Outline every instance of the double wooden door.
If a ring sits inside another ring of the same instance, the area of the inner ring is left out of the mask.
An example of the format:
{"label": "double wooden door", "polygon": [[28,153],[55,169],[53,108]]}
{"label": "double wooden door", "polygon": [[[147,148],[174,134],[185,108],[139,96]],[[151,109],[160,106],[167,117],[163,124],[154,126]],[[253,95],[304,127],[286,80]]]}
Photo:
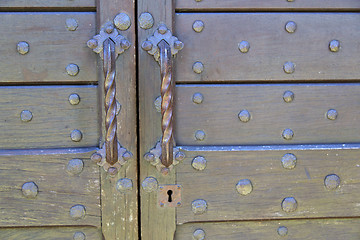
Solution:
{"label": "double wooden door", "polygon": [[177,239],[359,239],[360,209],[359,137],[360,101],[359,69],[360,57],[359,1],[237,0],[218,1],[214,0],[106,0],[38,1],[0,1],[1,18],[0,81],[0,166],[0,239],[127,239],[166,240]]}

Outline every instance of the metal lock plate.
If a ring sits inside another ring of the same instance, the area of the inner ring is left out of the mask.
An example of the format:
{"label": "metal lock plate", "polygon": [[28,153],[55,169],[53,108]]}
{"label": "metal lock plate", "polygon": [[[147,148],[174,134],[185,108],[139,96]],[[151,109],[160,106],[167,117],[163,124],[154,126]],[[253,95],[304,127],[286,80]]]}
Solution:
{"label": "metal lock plate", "polygon": [[181,192],[182,188],[181,185],[160,185],[158,191],[158,202],[160,207],[177,207],[181,206]]}

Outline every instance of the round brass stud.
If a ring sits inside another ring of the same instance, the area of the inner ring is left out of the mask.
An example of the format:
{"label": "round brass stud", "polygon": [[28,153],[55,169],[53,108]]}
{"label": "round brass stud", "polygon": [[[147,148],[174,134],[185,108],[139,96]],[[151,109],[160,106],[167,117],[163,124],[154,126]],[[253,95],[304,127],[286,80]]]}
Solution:
{"label": "round brass stud", "polygon": [[289,103],[293,101],[294,99],[294,93],[291,91],[285,91],[283,95],[283,100],[287,103]]}
{"label": "round brass stud", "polygon": [[186,157],[184,152],[180,151],[178,152],[177,152],[175,156],[175,160],[180,161],[184,160],[185,156]]}
{"label": "round brass stud", "polygon": [[23,110],[20,114],[20,118],[22,122],[28,122],[32,120],[33,116],[31,111],[27,110]]}
{"label": "round brass stud", "polygon": [[340,42],[337,40],[332,40],[331,42],[330,40],[329,46],[329,50],[332,52],[338,52],[340,48]]}
{"label": "round brass stud", "polygon": [[127,151],[124,153],[123,152],[122,158],[126,161],[128,161],[132,159],[133,158],[133,154],[131,152]]}
{"label": "round brass stud", "polygon": [[295,72],[295,64],[291,62],[286,62],[283,67],[284,72],[288,74],[291,74]]}
{"label": "round brass stud", "polygon": [[326,114],[327,118],[330,120],[336,120],[337,116],[338,116],[338,112],[334,109],[329,109]]}
{"label": "round brass stud", "polygon": [[80,96],[78,94],[74,93],[70,95],[68,99],[71,105],[78,105],[80,102]]}
{"label": "round brass stud", "polygon": [[206,136],[205,132],[201,130],[197,130],[195,133],[195,139],[198,141],[202,141],[204,140]]}
{"label": "round brass stud", "polygon": [[197,104],[201,104],[202,103],[204,98],[202,94],[200,93],[194,93],[192,97],[192,101]]}
{"label": "round brass stud", "polygon": [[158,32],[163,35],[164,34],[168,31],[168,30],[165,24],[161,24],[158,28]]}
{"label": "round brass stud", "polygon": [[285,129],[282,134],[283,138],[286,140],[291,140],[293,138],[294,134],[294,132],[290,129]]}
{"label": "round brass stud", "polygon": [[20,41],[19,43],[18,41],[17,48],[18,53],[22,54],[23,55],[27,54],[29,51],[29,45],[28,43],[24,41]]}
{"label": "round brass stud", "polygon": [[38,186],[33,182],[27,182],[22,185],[22,192],[23,196],[26,196],[24,197],[32,199],[35,198],[38,194]]}
{"label": "round brass stud", "polygon": [[287,227],[283,226],[280,226],[277,231],[279,236],[286,236],[288,232],[288,231]]}
{"label": "round brass stud", "polygon": [[202,229],[196,229],[193,233],[193,240],[205,240],[205,231]]}
{"label": "round brass stud", "polygon": [[67,30],[71,31],[75,31],[78,27],[78,21],[77,23],[76,19],[72,18],[67,18],[66,21],[66,26]]}
{"label": "round brass stud", "polygon": [[202,199],[197,199],[199,200],[194,200],[192,203],[192,211],[195,215],[199,215],[205,213],[207,210],[207,203],[206,201]]}
{"label": "round brass stud", "polygon": [[125,50],[129,48],[131,45],[131,43],[126,39],[122,39],[124,40],[121,40],[120,44],[121,48]]}
{"label": "round brass stud", "polygon": [[191,164],[194,169],[199,171],[203,171],[206,167],[207,163],[207,160],[202,156],[198,156],[193,159]]}
{"label": "round brass stud", "polygon": [[72,63],[70,64],[66,67],[66,71],[68,75],[72,76],[76,76],[79,72],[79,69],[78,65]]}
{"label": "round brass stud", "polygon": [[100,163],[102,159],[102,157],[98,152],[97,154],[96,152],[91,155],[91,160],[96,163]]}
{"label": "round brass stud", "polygon": [[82,139],[82,132],[79,130],[76,129],[72,131],[70,135],[71,140],[75,142],[80,142]]}
{"label": "round brass stud", "polygon": [[147,177],[143,180],[142,184],[142,187],[144,191],[149,193],[157,190],[158,188],[158,182],[156,178],[152,177]]}
{"label": "round brass stud", "polygon": [[237,190],[239,194],[244,195],[244,196],[249,194],[251,193],[253,189],[252,182],[248,179],[243,179],[239,181],[236,185],[236,190]]}
{"label": "round brass stud", "polygon": [[296,199],[293,197],[286,197],[288,198],[284,198],[281,204],[282,208],[283,211],[288,212],[292,212],[296,211],[298,205]]}
{"label": "round brass stud", "polygon": [[203,72],[204,68],[204,67],[203,63],[199,62],[196,62],[194,63],[192,68],[195,73],[200,74]]}
{"label": "round brass stud", "polygon": [[297,27],[296,23],[292,21],[290,21],[286,23],[285,28],[288,33],[294,33],[296,31]]}
{"label": "round brass stud", "polygon": [[89,48],[94,49],[97,47],[98,47],[98,43],[97,40],[93,39],[89,39],[91,40],[88,40],[87,45]]}
{"label": "round brass stud", "polygon": [[119,192],[123,193],[127,193],[132,191],[133,187],[133,184],[131,179],[127,178],[121,178],[123,179],[119,179],[116,184],[116,188]]}
{"label": "round brass stud", "polygon": [[119,13],[114,19],[114,23],[117,28],[122,31],[128,30],[131,25],[131,20],[129,16],[125,13]]}
{"label": "round brass stud", "polygon": [[118,172],[118,169],[115,167],[111,167],[107,170],[108,174],[112,177],[115,177]]}
{"label": "round brass stud", "polygon": [[192,26],[194,31],[198,33],[202,32],[204,28],[204,22],[200,20],[196,20],[193,24],[193,26]]}
{"label": "round brass stud", "polygon": [[241,111],[240,112],[238,115],[239,120],[244,123],[249,122],[251,118],[251,116],[249,112],[246,109]]}
{"label": "round brass stud", "polygon": [[85,217],[86,213],[86,211],[85,206],[81,205],[75,205],[70,208],[70,217],[72,217],[74,219],[81,219]]}
{"label": "round brass stud", "polygon": [[340,177],[338,175],[334,174],[329,174],[331,175],[327,175],[324,180],[325,187],[330,190],[334,190],[340,186]]}
{"label": "round brass stud", "polygon": [[76,232],[73,236],[73,240],[85,240],[86,238],[85,234],[82,232]]}
{"label": "round brass stud", "polygon": [[245,41],[241,41],[238,45],[238,47],[239,51],[243,53],[247,53],[249,50],[250,46],[249,42]]}
{"label": "round brass stud", "polygon": [[144,159],[149,162],[154,162],[155,160],[155,155],[151,153],[147,153],[144,155]]}
{"label": "round brass stud", "polygon": [[174,48],[178,50],[179,50],[183,49],[184,45],[184,43],[178,40],[174,42]]}
{"label": "round brass stud", "polygon": [[81,159],[73,159],[69,161],[66,167],[66,171],[70,174],[73,175],[77,175],[81,173],[83,171],[84,163]]}
{"label": "round brass stud", "polygon": [[152,49],[153,45],[150,41],[144,41],[141,46],[143,50],[148,51]]}
{"label": "round brass stud", "polygon": [[143,12],[145,13],[141,13],[141,15],[139,17],[139,22],[140,28],[144,29],[148,29],[152,28],[154,24],[154,20],[151,14],[147,12]]}
{"label": "round brass stud", "polygon": [[106,33],[111,34],[114,30],[114,26],[111,22],[111,24],[106,24],[106,26],[104,26],[105,30]]}
{"label": "round brass stud", "polygon": [[290,170],[295,168],[296,167],[297,159],[295,155],[290,153],[288,153],[283,156],[281,161],[283,168],[288,169]]}

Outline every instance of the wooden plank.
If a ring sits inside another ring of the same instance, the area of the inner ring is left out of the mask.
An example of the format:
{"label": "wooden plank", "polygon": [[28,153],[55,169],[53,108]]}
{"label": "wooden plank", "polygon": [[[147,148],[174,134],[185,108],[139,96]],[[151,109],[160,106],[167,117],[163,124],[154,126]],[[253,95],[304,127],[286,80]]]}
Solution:
{"label": "wooden plank", "polygon": [[[0,220],[0,226],[30,226],[73,225],[86,225],[100,227],[101,222],[100,203],[100,194],[99,167],[89,159],[94,149],[86,149],[58,150],[12,151],[0,150],[0,177],[1,181],[0,188],[0,211],[2,216]],[[22,185],[27,182],[34,182],[38,187],[38,195],[34,198],[28,198],[23,195],[22,190]],[[73,159],[81,159],[84,163],[83,169],[80,173],[75,175],[68,173],[67,168],[68,162]],[[80,219],[75,219],[70,216],[70,208],[79,204],[85,206],[86,214],[84,218]]]}
{"label": "wooden plank", "polygon": [[37,8],[38,9],[44,9],[48,10],[50,8],[62,9],[71,8],[94,8],[95,10],[95,0],[50,0],[52,1],[44,0],[2,0],[0,3],[0,8],[3,8],[3,10],[8,10],[8,8],[13,8],[25,10]]}
{"label": "wooden plank", "polygon": [[183,0],[179,1],[176,1],[176,9],[179,11],[257,11],[261,10],[266,11],[273,11],[277,10],[290,11],[339,11],[356,10],[360,8],[360,3],[355,0],[342,0],[344,1],[330,0],[325,1],[317,0],[288,1],[278,0],[270,0],[272,1],[262,0],[255,1],[247,0],[228,0],[224,1],[210,0],[199,1],[189,0]]}
{"label": "wooden plank", "polygon": [[[312,218],[347,217],[360,217],[359,199],[360,193],[359,160],[358,162],[359,145],[353,146],[342,145],[277,147],[266,146],[260,147],[184,147],[186,158],[183,163],[177,166],[177,183],[182,185],[182,207],[177,208],[177,223],[181,224],[189,222],[244,220]],[[245,196],[238,193],[235,185],[242,179],[249,179],[252,183],[253,189],[251,193]],[[206,213],[195,215],[192,211],[191,202],[200,198],[207,202],[208,207]],[[340,186],[332,190],[325,187],[324,179],[331,174],[336,174],[340,179]],[[282,208],[282,200],[288,197],[294,197],[297,202],[297,208],[290,212],[285,212]],[[282,165],[282,157],[289,153],[296,157],[296,166],[292,169],[285,169]],[[192,166],[192,159],[197,156],[203,156],[207,161],[205,170],[197,171]]]}
{"label": "wooden plank", "polygon": [[[290,144],[333,143],[351,143],[360,142],[359,134],[355,134],[360,130],[356,124],[359,120],[360,84],[251,84],[243,85],[178,85],[176,95],[176,119],[175,136],[178,145],[245,145]],[[238,115],[242,110],[247,110],[251,116],[248,122],[240,121]],[[283,93],[289,90],[294,93],[294,100],[288,103],[283,100]],[[201,93],[204,101],[200,104],[195,104],[192,99],[194,93]],[[336,120],[329,120],[326,113],[331,109],[335,109],[338,113]],[[291,129],[294,134],[291,140],[284,139],[283,134],[284,129]],[[195,133],[199,130],[205,131],[205,140],[200,141],[195,138]]]}
{"label": "wooden plank", "polygon": [[32,239],[41,240],[46,240],[50,239],[63,240],[76,239],[75,236],[81,236],[81,233],[85,234],[86,240],[99,240],[103,239],[101,235],[101,231],[97,228],[91,227],[62,227],[42,228],[33,227],[29,228],[0,228],[0,235],[1,239],[12,240],[20,239],[25,240],[34,240]]}
{"label": "wooden plank", "polygon": [[[178,37],[182,39],[185,45],[184,49],[178,53],[176,81],[181,82],[261,81],[331,81],[335,80],[339,81],[359,79],[360,71],[358,67],[360,63],[360,46],[357,41],[360,37],[360,32],[354,23],[360,21],[360,14],[356,13],[276,13],[235,13],[193,14],[176,14],[175,26]],[[196,32],[191,28],[195,20],[203,20],[205,27],[201,33]],[[329,42],[335,39],[340,41],[340,50],[336,52],[329,51]],[[295,72],[291,74],[284,73],[283,66],[287,62],[293,62],[295,66]],[[193,71],[192,66],[197,61],[203,62],[204,68],[203,72],[199,75]],[[297,30],[290,34],[285,30],[285,26],[288,21],[294,21],[297,25]],[[246,53],[239,52],[238,45],[242,41],[248,41],[250,45],[250,50]]]}
{"label": "wooden plank", "polygon": [[[210,240],[225,239],[229,240],[242,239],[254,240],[263,239],[292,239],[296,240],[311,239],[317,239],[336,240],[341,239],[354,240],[358,240],[360,235],[360,231],[358,227],[360,219],[357,218],[353,219],[333,219],[299,220],[270,221],[242,222],[214,223],[201,223],[185,224],[177,227],[177,230],[175,239],[180,240],[191,239],[194,232],[198,229],[202,229],[206,235],[206,239]],[[280,236],[278,233],[278,227],[287,227],[287,233],[286,237]]]}
{"label": "wooden plank", "polygon": [[[97,146],[99,139],[98,112],[96,95],[97,87],[93,86],[51,86],[47,87],[0,87],[0,108],[2,113],[0,117],[1,124],[0,127],[0,145],[2,149],[39,148],[55,148]],[[82,139],[78,142],[72,141],[70,135],[74,129],[82,131]],[[32,114],[32,120],[27,122],[21,120],[21,114],[23,110],[29,110]],[[69,96],[74,93],[78,94],[81,102],[77,105],[71,105],[69,101]]]}
{"label": "wooden plank", "polygon": [[[95,33],[95,13],[0,13],[0,31],[4,33],[0,37],[0,43],[2,47],[0,50],[0,63],[1,69],[0,82],[13,83],[53,83],[55,82],[68,83],[80,82],[85,83],[93,83],[97,81],[96,76],[96,55],[87,47],[86,43]],[[29,45],[29,52],[24,55],[17,53],[17,44],[21,41],[26,41]],[[78,65],[80,72],[75,76],[70,76],[65,69],[70,63]],[[75,31],[67,30],[66,20],[71,18],[76,19],[78,26]]]}

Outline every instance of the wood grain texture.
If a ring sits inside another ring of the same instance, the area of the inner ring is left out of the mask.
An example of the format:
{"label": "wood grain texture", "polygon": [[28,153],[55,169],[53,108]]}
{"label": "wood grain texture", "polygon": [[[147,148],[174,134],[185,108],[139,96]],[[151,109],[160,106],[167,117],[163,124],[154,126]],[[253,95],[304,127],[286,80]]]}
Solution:
{"label": "wood grain texture", "polygon": [[[359,112],[360,84],[256,84],[244,85],[178,85],[176,93],[176,118],[175,137],[178,145],[245,145],[290,144],[331,143],[354,143],[360,141],[358,134],[359,130],[356,124],[360,118]],[[238,113],[245,109],[251,114],[250,121],[244,123],[239,120]],[[294,93],[294,100],[287,104],[283,99],[284,92],[289,90]],[[194,93],[201,93],[204,99],[201,104],[192,103],[192,97]],[[291,129],[294,133],[292,140],[285,140],[282,135],[284,129]],[[326,115],[329,109],[335,109],[338,114],[336,120],[329,120]],[[207,137],[202,141],[196,140],[194,136],[197,130],[203,130]]]}
{"label": "wood grain texture", "polygon": [[[360,32],[354,23],[360,21],[360,14],[356,13],[256,13],[225,13],[203,14],[176,14],[175,23],[176,33],[186,46],[177,56],[177,71],[175,78],[177,82],[187,82],[256,81],[341,81],[358,79],[360,74],[358,66],[360,62],[360,46],[359,42]],[[200,34],[192,30],[192,25],[195,20],[202,20],[206,26]],[[284,73],[283,64],[289,61],[295,63],[295,72],[291,74]],[[200,74],[193,73],[192,66],[197,60],[204,64],[204,71]],[[238,43],[244,40],[250,43],[250,50],[246,53],[241,53],[238,48]],[[329,51],[329,42],[335,39],[340,41],[340,50],[336,52]],[[297,25],[297,30],[290,34],[285,30],[285,26],[288,21],[294,21]]]}
{"label": "wood grain texture", "polygon": [[[250,148],[235,147],[191,148],[189,152],[185,146],[186,158],[183,163],[177,166],[177,183],[182,185],[182,207],[177,208],[177,224],[198,221],[223,221],[236,220],[312,218],[343,217],[360,217],[359,200],[360,187],[359,162],[358,157],[359,151],[358,147],[342,145],[336,146],[329,146],[316,146],[308,148],[303,146],[290,148],[284,147],[274,148],[270,147]],[[244,196],[239,194],[236,189],[236,185],[240,179],[248,179],[252,182],[253,190],[249,195]],[[204,199],[208,205],[207,213],[195,215],[191,209],[191,202],[197,199]],[[285,197],[294,197],[298,204],[296,211],[288,213],[282,210],[281,203]],[[340,186],[333,190],[327,189],[324,184],[324,178],[330,174],[337,174],[340,178]],[[281,162],[283,156],[288,153],[294,154],[297,159],[296,167],[292,170],[284,169]],[[206,169],[202,171],[195,170],[191,165],[192,159],[197,156],[203,156],[207,161]]]}
{"label": "wood grain texture", "polygon": [[[305,239],[336,240],[340,239],[355,240],[359,240],[360,232],[358,226],[360,222],[360,219],[356,218],[354,219],[331,219],[309,220],[268,221],[219,223],[201,223],[185,224],[177,227],[175,239],[180,240],[191,239],[195,230],[199,229],[203,229],[206,235],[206,239],[212,240],[223,239],[229,240],[242,239],[254,240],[263,239],[288,239],[301,240]],[[284,237],[278,235],[277,230],[281,226],[285,226],[288,230],[288,234]]]}
{"label": "wood grain texture", "polygon": [[[89,159],[94,149],[84,149],[52,150],[20,151],[0,151],[0,176],[1,180],[0,189],[0,211],[2,216],[0,219],[0,226],[33,226],[72,225],[86,225],[100,227],[101,222],[100,203],[100,194],[99,167]],[[38,186],[39,192],[35,199],[30,199],[23,196],[21,189],[23,184],[32,181]],[[68,161],[75,158],[81,159],[84,163],[83,171],[78,175],[71,175],[66,170]],[[75,220],[70,217],[69,211],[71,207],[78,204],[85,206],[86,210],[86,214],[83,219]]]}
{"label": "wood grain texture", "polygon": [[[86,43],[95,33],[95,14],[91,13],[0,13],[0,20],[1,24],[0,31],[7,34],[1,34],[0,39],[0,43],[2,47],[0,50],[0,70],[1,68],[0,82],[7,83],[23,83],[27,84],[32,83],[73,83],[77,82],[88,83],[94,83],[97,81],[96,76],[96,55],[87,47]],[[30,47],[28,54],[22,55],[17,52],[17,43],[21,41],[26,41]],[[80,70],[76,76],[72,76],[68,75],[65,69],[70,63],[77,64]],[[66,27],[66,19],[73,18],[79,23],[76,31],[69,31]]]}
{"label": "wood grain texture", "polygon": [[[96,97],[97,87],[93,86],[46,86],[42,87],[0,87],[0,106],[1,111],[0,120],[2,124],[0,126],[0,144],[2,149],[46,148],[84,147],[89,146],[95,146],[99,143],[98,110],[98,105]],[[82,131],[82,140],[78,142],[71,141],[70,134],[75,129]],[[28,122],[21,121],[20,115],[23,110],[28,110],[32,112],[32,120]],[[77,93],[81,99],[79,105],[71,105],[68,99],[71,93]]]}
{"label": "wood grain texture", "polygon": [[0,3],[0,8],[3,8],[7,10],[7,8],[14,8],[18,9],[18,8],[26,10],[29,8],[38,8],[43,9],[54,8],[58,9],[71,8],[95,8],[95,0],[49,0],[51,1],[45,0],[2,0]]}

